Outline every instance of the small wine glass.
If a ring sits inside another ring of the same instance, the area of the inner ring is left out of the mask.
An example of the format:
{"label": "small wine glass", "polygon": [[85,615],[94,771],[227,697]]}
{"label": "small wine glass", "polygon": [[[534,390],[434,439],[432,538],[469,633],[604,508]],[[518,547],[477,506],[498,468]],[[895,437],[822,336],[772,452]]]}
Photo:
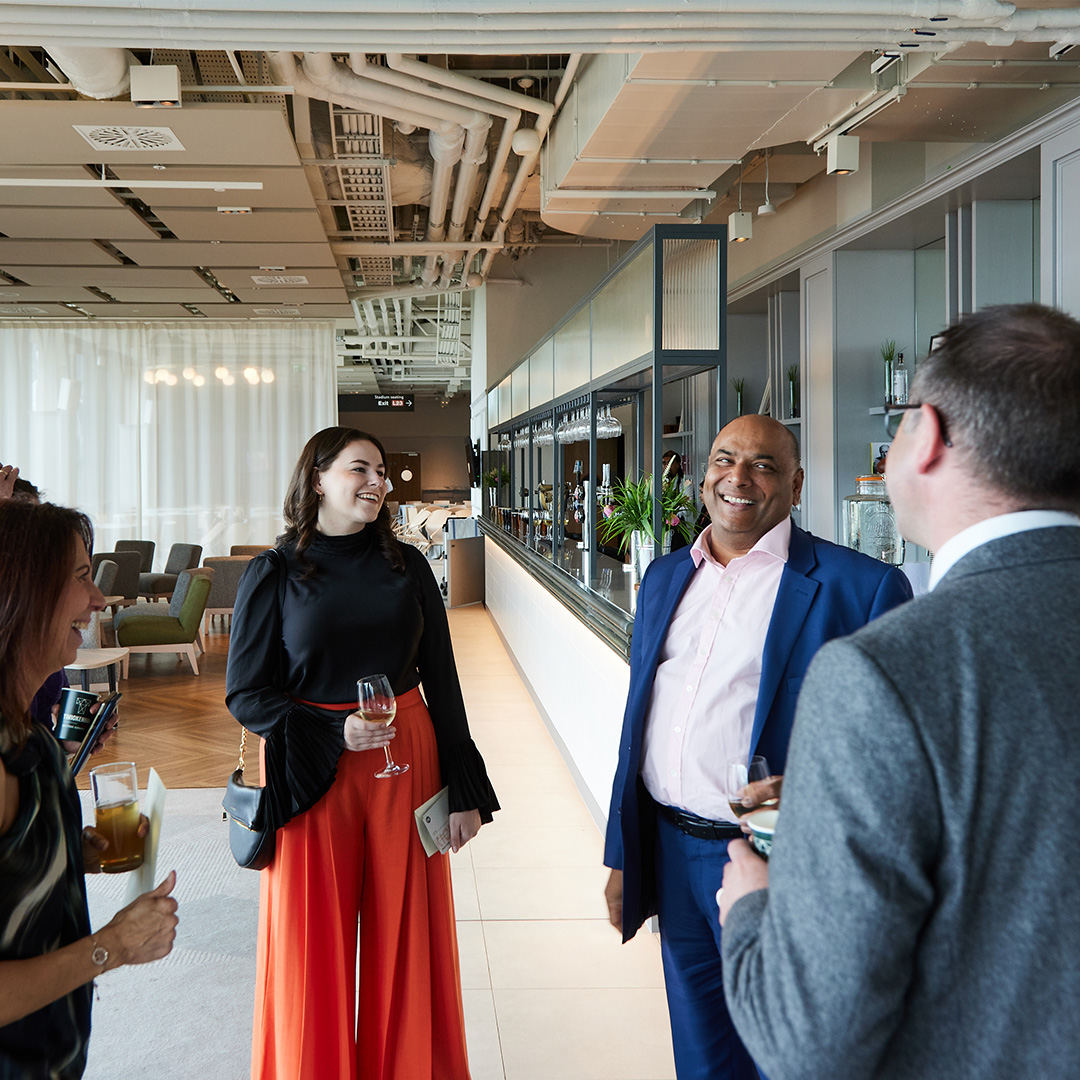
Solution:
{"label": "small wine glass", "polygon": [[771,805],[777,800],[767,800],[762,804],[757,804],[745,801],[745,790],[748,784],[767,779],[771,774],[765,756],[753,755],[747,764],[742,758],[728,763],[728,786],[727,797],[732,811],[738,818],[761,805]]}
{"label": "small wine glass", "polygon": [[[388,725],[393,721],[396,715],[396,702],[388,677],[383,674],[365,676],[357,681],[359,712],[366,721]],[[402,775],[410,769],[409,764],[400,765],[394,762],[388,744],[384,748],[387,767],[373,775],[377,778],[384,778]]]}

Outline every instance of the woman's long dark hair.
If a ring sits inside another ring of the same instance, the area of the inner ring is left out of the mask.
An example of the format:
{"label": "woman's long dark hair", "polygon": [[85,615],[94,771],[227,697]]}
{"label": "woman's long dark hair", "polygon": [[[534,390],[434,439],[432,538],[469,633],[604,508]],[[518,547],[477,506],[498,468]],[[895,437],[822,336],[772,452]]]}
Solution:
{"label": "woman's long dark hair", "polygon": [[89,519],[78,511],[46,503],[39,505],[21,500],[0,501],[0,629],[0,728],[10,745],[21,746],[31,729],[29,704],[38,687],[25,684],[35,674],[26,668],[47,645],[59,600],[73,570],[77,538],[84,541],[88,554],[92,553],[93,533]]}
{"label": "woman's long dark hair", "polygon": [[[294,544],[297,558],[306,563],[305,554],[316,534],[319,500],[314,484],[316,474],[325,471],[345,448],[353,442],[366,441],[376,446],[385,467],[387,455],[381,443],[375,436],[352,428],[330,427],[320,431],[308,440],[296,465],[286,494],[283,511],[287,527],[278,539],[279,544]],[[384,500],[376,520],[365,527],[373,530],[380,552],[395,571],[404,572],[405,564],[399,543],[393,533],[388,508]]]}

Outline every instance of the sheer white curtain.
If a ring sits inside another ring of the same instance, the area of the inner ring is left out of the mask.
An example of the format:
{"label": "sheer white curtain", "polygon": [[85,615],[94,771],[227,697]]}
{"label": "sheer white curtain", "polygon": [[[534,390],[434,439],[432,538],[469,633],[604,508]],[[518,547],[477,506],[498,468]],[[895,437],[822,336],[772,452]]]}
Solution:
{"label": "sheer white curtain", "polygon": [[54,502],[79,507],[94,519],[97,550],[110,550],[117,538],[156,540],[160,566],[172,542],[202,543],[204,554],[226,554],[233,543],[271,543],[282,527],[281,508],[290,473],[308,436],[337,421],[332,321],[135,323],[95,322],[0,322],[0,462],[13,463]]}

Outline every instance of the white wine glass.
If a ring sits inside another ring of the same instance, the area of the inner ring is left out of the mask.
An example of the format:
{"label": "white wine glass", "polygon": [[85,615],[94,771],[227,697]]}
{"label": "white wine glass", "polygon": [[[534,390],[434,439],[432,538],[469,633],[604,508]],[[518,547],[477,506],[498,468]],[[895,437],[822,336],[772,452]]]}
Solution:
{"label": "white wine glass", "polygon": [[761,804],[745,801],[745,790],[748,784],[767,779],[771,775],[766,757],[756,754],[747,762],[741,758],[728,764],[728,781],[727,798],[732,811],[738,818],[761,805],[775,805],[776,799],[767,800]]}
{"label": "white wine glass", "polygon": [[[385,674],[368,675],[358,680],[357,685],[359,711],[364,720],[388,726],[396,717],[396,701],[388,678]],[[402,775],[410,769],[408,764],[401,765],[394,762],[388,744],[384,748],[387,767],[373,775],[377,778],[386,778]]]}

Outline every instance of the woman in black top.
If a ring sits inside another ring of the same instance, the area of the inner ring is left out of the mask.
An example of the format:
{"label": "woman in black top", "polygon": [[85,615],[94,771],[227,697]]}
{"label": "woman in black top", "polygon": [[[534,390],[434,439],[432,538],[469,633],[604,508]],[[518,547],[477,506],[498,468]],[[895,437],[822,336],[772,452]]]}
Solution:
{"label": "woman in black top", "polygon": [[96,870],[107,841],[93,828],[82,829],[79,797],[60,746],[50,732],[29,718],[30,700],[47,675],[75,661],[83,627],[104,604],[90,574],[91,529],[85,516],[61,507],[7,501],[0,503],[0,747],[0,1080],[73,1079],[82,1076],[90,1028],[91,982],[97,976],[122,964],[145,963],[170,952],[176,927],[176,903],[169,895],[176,881],[173,873],[154,892],[143,895],[96,934],[91,934],[83,875]]}
{"label": "woman in black top", "polygon": [[[452,847],[458,851],[499,808],[479,753],[470,738],[440,590],[423,555],[394,538],[386,506],[385,453],[376,438],[353,429],[329,428],[311,438],[296,467],[285,502],[286,530],[275,549],[253,559],[241,583],[234,612],[227,681],[227,705],[243,726],[263,737],[270,820],[278,829],[275,861],[263,872],[252,1070],[257,1080],[295,1080],[315,1076],[466,1080],[467,1074],[448,857],[424,855],[412,812],[448,784]],[[391,727],[366,722],[357,712],[356,679],[376,672],[388,675],[398,703],[397,718]],[[411,767],[403,776],[375,778],[391,739],[396,760]],[[356,981],[356,922],[360,922],[360,975]],[[354,1024],[357,993],[360,1001],[358,1029]]]}

